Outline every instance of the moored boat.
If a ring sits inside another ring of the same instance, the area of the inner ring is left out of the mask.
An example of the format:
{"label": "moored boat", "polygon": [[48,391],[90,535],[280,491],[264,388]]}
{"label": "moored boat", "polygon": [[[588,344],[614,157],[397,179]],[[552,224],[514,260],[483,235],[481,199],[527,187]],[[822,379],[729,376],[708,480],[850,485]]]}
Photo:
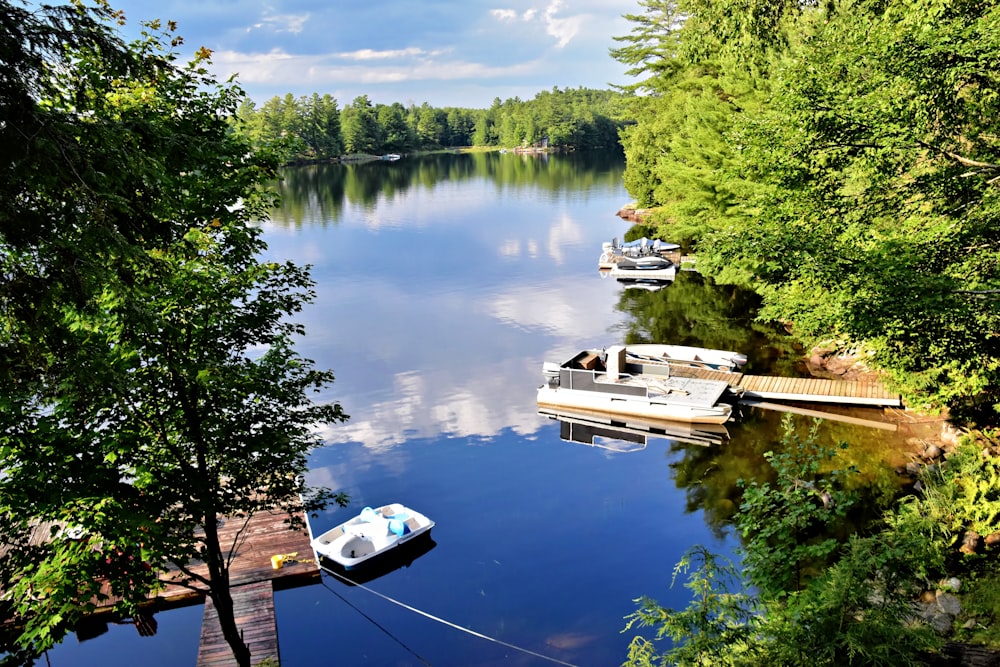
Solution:
{"label": "moored boat", "polygon": [[747,361],[746,355],[738,352],[698,347],[666,344],[635,344],[626,346],[626,353],[635,362],[668,363],[678,364],[726,371],[734,371],[745,365]]}
{"label": "moored boat", "polygon": [[[681,247],[677,244],[664,242],[658,239],[652,240],[644,238],[622,244],[617,238],[602,245],[602,253],[599,258],[598,265],[600,269],[609,269],[617,267],[636,269],[663,269],[668,268],[668,264],[662,264],[664,260],[673,266],[673,261],[667,256],[671,253],[676,253]],[[628,265],[630,261],[643,260],[643,264],[636,264]]]}
{"label": "moored boat", "polygon": [[638,364],[629,362],[625,346],[612,346],[603,351],[583,350],[561,364],[547,363],[542,366],[547,382],[538,388],[537,402],[540,407],[559,408],[691,423],[722,424],[731,419],[738,394],[725,381],[671,376],[669,364]]}
{"label": "moored boat", "polygon": [[376,508],[365,507],[358,515],[312,539],[311,544],[316,553],[341,565],[347,570],[357,568],[403,544],[429,532],[435,523],[423,514],[398,503],[394,503]]}

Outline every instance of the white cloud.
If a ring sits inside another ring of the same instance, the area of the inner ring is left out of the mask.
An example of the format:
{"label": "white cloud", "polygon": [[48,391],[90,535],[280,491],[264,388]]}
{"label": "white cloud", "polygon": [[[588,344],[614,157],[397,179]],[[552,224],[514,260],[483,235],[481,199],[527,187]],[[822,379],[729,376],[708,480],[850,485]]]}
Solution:
{"label": "white cloud", "polygon": [[267,29],[280,33],[285,32],[295,34],[301,33],[305,24],[311,16],[307,13],[305,14],[291,14],[269,15],[265,16],[259,22],[252,25],[247,31]]}
{"label": "white cloud", "polygon": [[511,9],[491,9],[489,13],[502,22],[513,22],[517,20],[517,13]]}
{"label": "white cloud", "polygon": [[582,16],[575,16],[567,18],[557,18],[556,13],[561,9],[563,4],[561,0],[554,0],[546,9],[544,13],[544,20],[546,27],[546,33],[557,39],[557,48],[565,47],[575,36],[579,30],[582,22]]}
{"label": "white cloud", "polygon": [[[266,53],[245,53],[234,51],[218,51],[213,54],[214,69],[221,79],[238,72],[240,83],[279,85],[290,80],[314,87],[320,85],[341,85],[350,83],[377,84],[419,81],[444,81],[469,79],[479,81],[500,77],[531,73],[535,67],[534,62],[520,63],[508,66],[493,66],[474,62],[438,60],[434,58],[417,58],[409,63],[389,66],[342,64],[330,64],[331,59],[341,56],[313,55],[292,55],[278,48]],[[436,52],[419,52],[430,56]],[[373,57],[363,62],[378,60]]]}
{"label": "white cloud", "polygon": [[544,25],[546,33],[556,39],[556,48],[563,48],[573,39],[580,30],[584,17],[580,15],[563,18],[555,16],[563,7],[563,0],[553,0],[539,15],[539,10],[535,8],[528,9],[519,16],[514,9],[491,9],[490,14],[499,21],[506,23],[512,23],[519,20],[526,23],[531,23],[537,19]]}
{"label": "white cloud", "polygon": [[377,51],[370,49],[363,49],[351,52],[339,53],[338,56],[345,59],[362,61],[412,57],[436,56],[445,52],[441,50],[435,51],[426,51],[422,49],[414,47],[403,49]]}

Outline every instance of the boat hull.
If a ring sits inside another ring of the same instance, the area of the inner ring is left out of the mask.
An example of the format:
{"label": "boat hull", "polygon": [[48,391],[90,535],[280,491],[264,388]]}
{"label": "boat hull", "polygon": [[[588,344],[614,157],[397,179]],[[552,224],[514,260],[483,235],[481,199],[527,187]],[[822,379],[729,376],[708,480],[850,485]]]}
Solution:
{"label": "boat hull", "polygon": [[636,344],[626,346],[627,355],[642,357],[649,361],[672,363],[689,365],[717,370],[735,371],[747,362],[747,357],[743,354],[731,351],[721,350],[688,346],[664,344]]}
{"label": "boat hull", "polygon": [[613,266],[606,271],[609,276],[621,279],[648,280],[664,280],[673,281],[676,276],[676,267],[672,265],[665,268],[650,268],[646,269],[626,268],[619,266]]}
{"label": "boat hull", "polygon": [[537,401],[539,407],[553,409],[570,409],[591,411],[608,415],[618,415],[690,423],[725,424],[732,417],[732,406],[727,403],[719,403],[710,406],[688,405],[642,397],[626,397],[593,391],[577,390],[544,385],[538,388]]}
{"label": "boat hull", "polygon": [[435,523],[421,513],[398,503],[394,503],[377,508],[365,508],[362,513],[314,538],[310,544],[316,553],[340,565],[346,570],[352,570],[368,566],[373,561],[407,543],[429,533]]}

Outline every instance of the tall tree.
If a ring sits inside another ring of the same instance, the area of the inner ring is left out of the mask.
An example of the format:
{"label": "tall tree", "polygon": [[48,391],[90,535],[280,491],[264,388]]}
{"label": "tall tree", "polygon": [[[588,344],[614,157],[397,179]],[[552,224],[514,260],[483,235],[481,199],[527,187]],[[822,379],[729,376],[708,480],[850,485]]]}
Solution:
{"label": "tall tree", "polygon": [[[141,40],[126,46],[116,38],[109,23],[125,19],[105,6],[44,7],[29,13],[0,0],[4,73],[0,104],[7,112],[0,131],[20,140],[4,144],[0,242],[0,532],[7,546],[0,558],[0,584],[21,628],[17,644],[31,653],[48,647],[110,587],[124,613],[134,612],[170,565],[188,574],[187,585],[206,587],[219,612],[220,625],[240,665],[249,665],[250,655],[236,625],[227,576],[232,545],[221,544],[217,528],[221,516],[239,520],[276,507],[294,516],[345,497],[305,487],[306,454],[317,442],[313,425],[345,419],[337,403],[315,404],[309,395],[334,379],[294,353],[290,338],[302,330],[289,320],[312,295],[306,269],[259,260],[264,246],[256,222],[266,213],[271,199],[262,186],[276,175],[276,156],[256,151],[229,131],[228,120],[245,98],[237,85],[219,83],[207,74],[206,49],[185,67],[173,64],[177,37],[154,21]],[[37,524],[54,526],[50,539],[33,546],[25,538]],[[208,565],[207,578],[189,569],[196,559]]]}
{"label": "tall tree", "polygon": [[380,145],[379,128],[375,110],[367,95],[361,95],[354,99],[351,104],[345,107],[341,114],[341,125],[346,153],[374,154]]}
{"label": "tall tree", "polygon": [[377,119],[381,129],[382,147],[389,152],[400,153],[405,152],[411,148],[416,141],[407,122],[406,110],[401,103],[396,102],[391,105],[379,105],[377,109]]}
{"label": "tall tree", "polygon": [[309,98],[302,98],[302,104],[304,111],[304,124],[308,136],[306,141],[316,157],[323,158],[329,158],[339,156],[343,151],[343,139],[340,122],[340,114],[336,99],[328,94],[320,95],[315,93]]}

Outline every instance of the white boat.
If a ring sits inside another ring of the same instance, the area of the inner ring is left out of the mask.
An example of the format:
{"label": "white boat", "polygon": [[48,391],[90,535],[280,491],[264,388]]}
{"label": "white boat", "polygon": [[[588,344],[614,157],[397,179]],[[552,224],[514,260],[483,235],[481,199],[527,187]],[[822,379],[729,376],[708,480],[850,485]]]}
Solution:
{"label": "white boat", "polygon": [[[673,264],[666,255],[670,253],[676,253],[681,247],[677,244],[664,242],[657,239],[651,240],[644,237],[640,239],[622,244],[616,237],[610,242],[605,242],[602,246],[602,253],[599,258],[598,264],[600,269],[610,269],[620,265],[624,268],[664,269]],[[628,266],[630,260],[641,260],[640,264]],[[667,265],[661,262],[667,259]]]}
{"label": "white boat", "polygon": [[621,264],[617,264],[608,269],[604,269],[609,276],[619,279],[632,280],[650,280],[671,281],[675,280],[677,267],[667,259],[667,264],[658,268],[651,268],[651,264],[643,268],[639,268],[628,266]]}
{"label": "white boat", "polygon": [[393,503],[377,508],[365,507],[358,515],[312,539],[311,544],[316,553],[342,565],[347,571],[356,568],[428,532],[436,524],[423,514],[398,503]]}
{"label": "white boat", "polygon": [[716,370],[735,371],[747,363],[746,355],[736,352],[698,347],[664,344],[636,344],[626,346],[626,352],[628,356],[638,362],[654,362],[679,364]]}
{"label": "white boat", "polygon": [[738,394],[726,381],[670,376],[670,364],[633,362],[628,359],[625,346],[612,346],[603,351],[584,350],[561,364],[545,363],[542,368],[547,382],[538,388],[537,401],[540,408],[582,410],[608,414],[692,423],[723,424],[731,418]]}

